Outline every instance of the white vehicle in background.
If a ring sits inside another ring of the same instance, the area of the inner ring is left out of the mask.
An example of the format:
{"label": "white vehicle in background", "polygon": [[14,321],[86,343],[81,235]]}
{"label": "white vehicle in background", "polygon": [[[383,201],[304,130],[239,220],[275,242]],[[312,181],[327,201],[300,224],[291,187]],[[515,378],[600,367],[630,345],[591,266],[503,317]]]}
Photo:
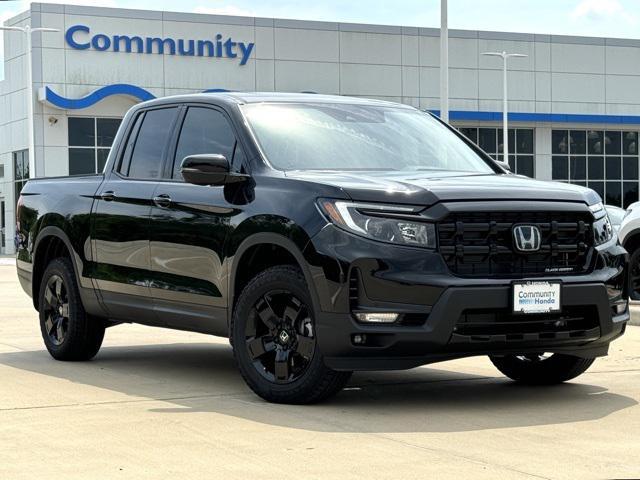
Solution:
{"label": "white vehicle in background", "polygon": [[622,208],[615,206],[609,205],[605,205],[605,208],[609,217],[611,225],[615,232],[618,232],[624,218],[626,214],[626,210]]}
{"label": "white vehicle in background", "polygon": [[[620,244],[629,252],[629,267],[628,271],[630,290],[630,297],[634,300],[640,300],[640,202],[633,202],[626,210],[617,231]],[[614,219],[608,205],[606,208],[609,214],[612,225],[616,231]],[[614,212],[614,217],[617,213],[618,212]]]}

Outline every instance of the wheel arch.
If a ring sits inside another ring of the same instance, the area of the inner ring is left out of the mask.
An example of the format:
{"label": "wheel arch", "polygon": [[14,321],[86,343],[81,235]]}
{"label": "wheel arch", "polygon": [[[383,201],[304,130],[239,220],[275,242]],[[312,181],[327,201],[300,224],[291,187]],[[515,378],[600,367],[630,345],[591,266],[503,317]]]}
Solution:
{"label": "wheel arch", "polygon": [[640,248],[640,229],[637,229],[630,234],[626,236],[623,242],[623,246],[627,251],[631,255],[636,249]]}
{"label": "wheel arch", "polygon": [[69,258],[73,266],[75,278],[80,287],[80,281],[77,261],[78,262],[71,243],[68,237],[63,230],[58,227],[52,226],[47,226],[40,231],[34,243],[33,252],[32,294],[32,298],[34,306],[37,311],[39,298],[38,293],[43,274],[51,260],[62,256]]}
{"label": "wheel arch", "polygon": [[[230,320],[238,297],[244,285],[256,274],[271,266],[291,264],[300,268],[305,278],[314,306],[315,310],[319,309],[320,303],[315,290],[312,275],[303,253],[304,246],[301,247],[291,239],[280,234],[271,232],[259,232],[242,241],[233,255],[228,287],[229,299],[228,320]],[[255,256],[270,251],[277,252],[266,261],[254,263]],[[242,269],[248,263],[254,267],[249,271],[254,274],[244,275]],[[284,251],[286,262],[281,255]]]}

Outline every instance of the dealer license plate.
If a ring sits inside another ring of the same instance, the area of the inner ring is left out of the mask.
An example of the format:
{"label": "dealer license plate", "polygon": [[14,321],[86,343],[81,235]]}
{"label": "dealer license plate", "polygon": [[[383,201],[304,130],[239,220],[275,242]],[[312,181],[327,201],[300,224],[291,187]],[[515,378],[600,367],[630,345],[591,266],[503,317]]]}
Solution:
{"label": "dealer license plate", "polygon": [[533,313],[542,313],[557,312],[561,310],[561,302],[560,298],[561,292],[561,286],[560,282],[539,281],[531,281],[527,282],[513,283],[513,312],[526,314]]}

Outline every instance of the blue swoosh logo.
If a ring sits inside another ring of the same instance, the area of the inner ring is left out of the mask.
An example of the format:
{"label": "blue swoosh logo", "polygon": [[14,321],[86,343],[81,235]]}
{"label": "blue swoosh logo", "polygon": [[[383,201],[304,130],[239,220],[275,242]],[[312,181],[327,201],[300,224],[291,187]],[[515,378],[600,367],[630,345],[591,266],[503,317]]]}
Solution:
{"label": "blue swoosh logo", "polygon": [[[130,84],[112,84],[98,89],[86,96],[78,99],[72,99],[64,97],[56,93],[49,87],[45,86],[44,100],[50,104],[61,109],[71,110],[82,109],[90,107],[110,96],[117,95],[128,96],[140,101],[144,101],[151,100],[156,98],[153,94],[141,87]],[[230,91],[225,89],[209,89],[204,91],[205,93],[214,92],[225,92]]]}
{"label": "blue swoosh logo", "polygon": [[52,105],[62,109],[82,109],[90,107],[110,96],[117,95],[123,95],[135,98],[141,101],[145,101],[157,98],[152,94],[143,88],[129,84],[112,84],[98,89],[86,96],[78,99],[70,99],[57,94],[47,86],[45,88],[45,100]]}

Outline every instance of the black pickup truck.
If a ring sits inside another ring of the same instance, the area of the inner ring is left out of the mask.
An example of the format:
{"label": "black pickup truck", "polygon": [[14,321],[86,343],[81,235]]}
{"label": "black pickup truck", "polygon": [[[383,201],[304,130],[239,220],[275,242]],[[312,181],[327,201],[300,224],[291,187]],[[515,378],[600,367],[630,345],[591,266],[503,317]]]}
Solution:
{"label": "black pickup truck", "polygon": [[501,372],[520,383],[549,384],[570,380],[585,371],[598,356],[607,355],[609,342],[623,334],[629,316],[626,280],[626,252],[618,243],[600,198],[591,189],[518,177],[436,117],[407,106],[371,100],[316,95],[216,93],[171,97],[139,104],[126,113],[102,175],[30,180],[23,190],[17,208],[17,270],[22,287],[34,299],[46,348],[58,360],[87,360],[97,355],[107,326],[131,322],[229,337],[240,373],[255,393],[273,402],[304,403],[319,401],[340,390],[354,370],[409,369],[429,362],[486,354]]}

